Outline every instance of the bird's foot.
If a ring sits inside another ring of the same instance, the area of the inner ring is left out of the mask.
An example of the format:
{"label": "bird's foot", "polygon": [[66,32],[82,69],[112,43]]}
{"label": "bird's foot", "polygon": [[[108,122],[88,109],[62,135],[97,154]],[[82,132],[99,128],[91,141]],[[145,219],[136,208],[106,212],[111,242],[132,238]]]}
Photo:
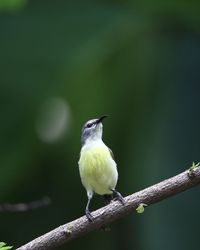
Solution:
{"label": "bird's foot", "polygon": [[90,222],[94,221],[94,217],[92,215],[89,210],[85,210],[87,211],[85,213],[87,218]]}
{"label": "bird's foot", "polygon": [[117,191],[113,189],[111,189],[116,196],[116,200],[119,200],[123,206],[124,204],[125,206],[125,201],[122,195]]}

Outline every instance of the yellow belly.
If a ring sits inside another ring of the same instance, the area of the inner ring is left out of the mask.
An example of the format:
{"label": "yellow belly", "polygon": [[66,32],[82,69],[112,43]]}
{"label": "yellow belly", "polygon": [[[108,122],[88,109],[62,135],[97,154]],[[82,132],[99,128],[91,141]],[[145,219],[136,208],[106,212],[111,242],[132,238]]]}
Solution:
{"label": "yellow belly", "polygon": [[79,169],[82,182],[88,193],[89,192],[94,192],[101,195],[106,194],[110,194],[113,192],[109,189],[114,189],[116,185],[118,177],[118,175],[115,161],[113,160],[111,156],[108,148],[104,145],[97,145],[90,147],[86,147],[82,149],[80,158],[79,163]]}

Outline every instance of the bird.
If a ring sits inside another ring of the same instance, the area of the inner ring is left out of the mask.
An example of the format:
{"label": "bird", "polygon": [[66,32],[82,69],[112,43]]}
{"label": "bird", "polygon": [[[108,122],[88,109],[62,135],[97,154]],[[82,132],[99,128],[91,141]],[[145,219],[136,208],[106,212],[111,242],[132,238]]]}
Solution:
{"label": "bird", "polygon": [[85,215],[89,221],[95,220],[90,211],[89,206],[94,194],[103,195],[108,204],[112,199],[113,193],[116,197],[116,199],[120,201],[123,206],[125,203],[123,196],[115,189],[117,184],[118,178],[118,174],[117,165],[114,159],[113,154],[110,148],[106,146],[102,139],[103,131],[103,126],[102,122],[107,116],[104,115],[99,118],[90,120],[86,122],[82,129],[81,142],[82,148],[81,146],[80,157],[79,162],[78,162],[81,181],[86,190],[88,199],[87,204],[85,210]]}

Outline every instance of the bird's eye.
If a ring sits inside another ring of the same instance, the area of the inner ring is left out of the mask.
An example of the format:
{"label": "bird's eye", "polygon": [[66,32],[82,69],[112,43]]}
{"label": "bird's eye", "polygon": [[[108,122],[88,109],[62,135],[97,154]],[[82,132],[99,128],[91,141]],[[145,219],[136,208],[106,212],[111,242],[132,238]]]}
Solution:
{"label": "bird's eye", "polygon": [[88,128],[91,128],[93,124],[94,123],[89,123],[85,126]]}

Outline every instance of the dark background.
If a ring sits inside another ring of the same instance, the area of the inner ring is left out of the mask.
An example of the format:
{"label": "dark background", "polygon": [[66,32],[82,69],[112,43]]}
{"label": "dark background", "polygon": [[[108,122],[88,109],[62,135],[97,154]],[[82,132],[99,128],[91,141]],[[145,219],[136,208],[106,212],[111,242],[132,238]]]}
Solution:
{"label": "dark background", "polygon": [[[49,207],[21,213],[0,213],[0,241],[4,241],[15,248],[56,227],[83,215],[87,199],[85,191],[81,184],[77,164],[79,156],[81,126],[89,119],[105,115],[110,116],[104,123],[104,140],[112,149],[118,164],[119,174],[118,190],[125,196],[174,175],[190,167],[193,161],[199,161],[200,121],[199,93],[200,89],[200,5],[198,1],[148,1],[118,0],[96,1],[34,0],[30,1],[20,0],[0,0],[0,203],[9,202],[13,203],[28,202],[47,196],[51,197],[52,203]],[[200,203],[199,199],[200,191],[198,187],[145,209],[145,213],[141,215],[133,214],[113,224],[110,232],[96,231],[69,244],[68,249],[101,249],[180,250],[199,249]],[[102,206],[102,198],[96,196],[92,203],[93,210]]]}

